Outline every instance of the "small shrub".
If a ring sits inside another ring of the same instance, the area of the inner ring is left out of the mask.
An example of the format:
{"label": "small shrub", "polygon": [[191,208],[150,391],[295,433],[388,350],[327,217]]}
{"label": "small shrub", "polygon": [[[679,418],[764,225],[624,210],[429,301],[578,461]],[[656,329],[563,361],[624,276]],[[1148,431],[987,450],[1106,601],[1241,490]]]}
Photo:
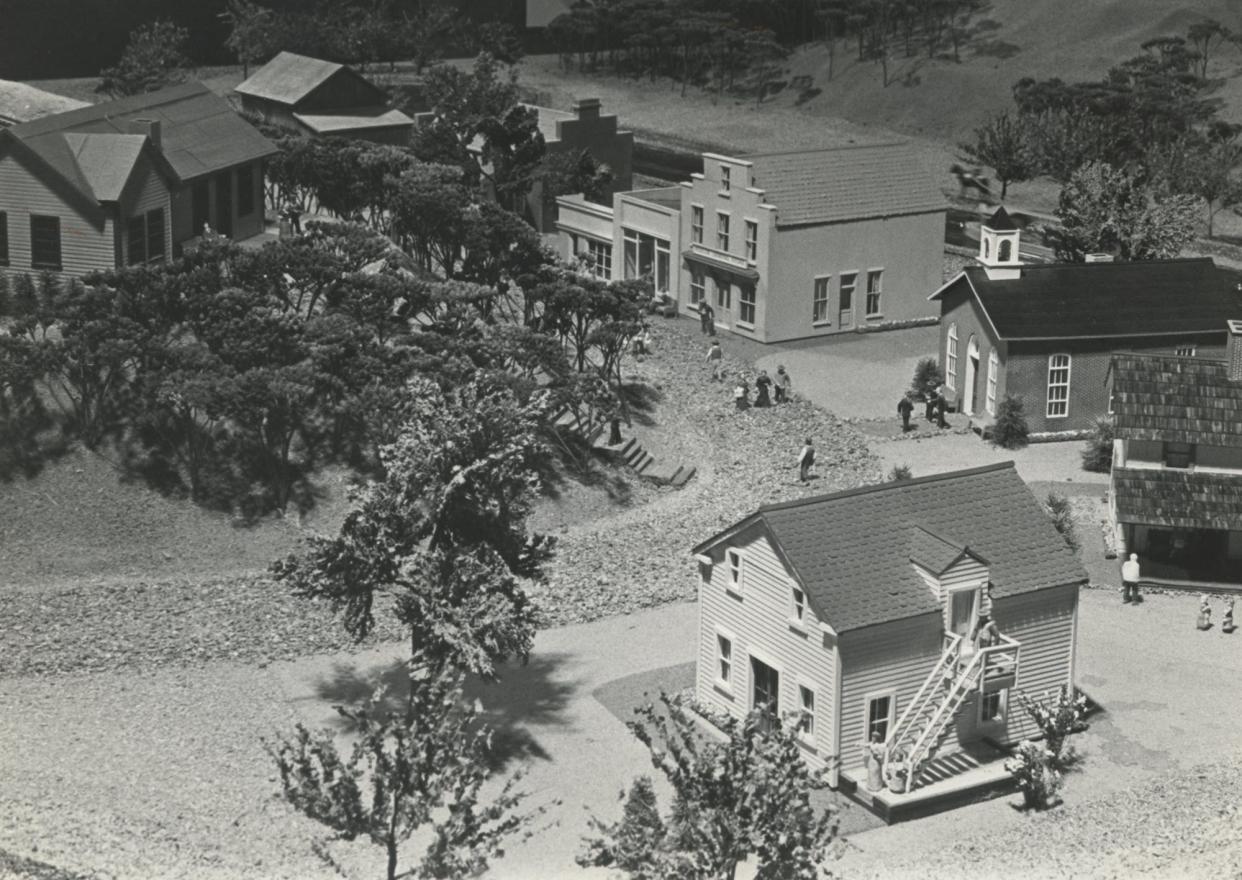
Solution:
{"label": "small shrub", "polygon": [[1068,499],[1064,496],[1050,492],[1045,500],[1044,507],[1053,525],[1073,551],[1077,553],[1081,547],[1076,531],[1072,508]]}
{"label": "small shrub", "polygon": [[900,464],[893,467],[887,475],[887,481],[892,482],[910,480],[914,478],[910,467],[906,464]]}
{"label": "small shrub", "polygon": [[1106,417],[1101,417],[1096,419],[1093,432],[1081,454],[1084,470],[1091,472],[1104,473],[1110,472],[1112,463],[1114,432],[1114,426],[1112,420]]}
{"label": "small shrub", "polygon": [[1052,805],[1061,785],[1061,775],[1052,765],[1051,752],[1041,744],[1023,740],[1016,748],[1012,757],[1005,761],[1005,769],[1016,781],[1023,794],[1025,807],[1033,809],[1046,809]]}
{"label": "small shrub", "polygon": [[912,390],[918,395],[923,396],[929,391],[944,383],[944,376],[936,358],[928,357],[919,360],[915,369],[911,385]]}
{"label": "small shrub", "polygon": [[1028,444],[1029,431],[1021,398],[1006,394],[997,409],[996,420],[992,428],[992,441],[994,445],[1007,449],[1025,448]]}
{"label": "small shrub", "polygon": [[1024,693],[1019,694],[1022,707],[1038,726],[1044,738],[1044,744],[1051,756],[1051,766],[1055,769],[1062,769],[1069,763],[1065,743],[1070,735],[1087,730],[1089,726],[1085,720],[1088,706],[1086,697],[1075,689],[1063,685],[1055,697],[1051,691],[1038,698],[1032,698]]}

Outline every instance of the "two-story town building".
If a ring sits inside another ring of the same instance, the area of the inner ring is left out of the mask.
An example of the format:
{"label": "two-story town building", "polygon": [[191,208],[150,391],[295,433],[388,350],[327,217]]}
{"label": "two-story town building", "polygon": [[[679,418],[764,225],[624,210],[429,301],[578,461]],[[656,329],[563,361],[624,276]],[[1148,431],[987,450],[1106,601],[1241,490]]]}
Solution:
{"label": "two-story town building", "polygon": [[1123,353],[1114,356],[1109,373],[1115,440],[1109,491],[1109,509],[1119,553],[1138,552],[1144,578],[1172,582],[1223,582],[1237,586],[1242,580],[1242,320],[1230,320],[1225,359]]}
{"label": "two-story town building", "polygon": [[1105,379],[1113,353],[1126,351],[1219,357],[1224,353],[1226,320],[1242,312],[1238,293],[1210,258],[1117,262],[1098,254],[1090,263],[1024,264],[1019,252],[1021,231],[1002,206],[983,226],[977,265],[968,266],[929,296],[940,308],[940,364],[957,409],[984,427],[993,421],[999,401],[1008,393],[1023,400],[1025,416],[1032,432],[1084,431],[1109,412]]}
{"label": "two-story town building", "polygon": [[[1079,588],[1087,574],[1012,465],[1008,463],[878,485],[764,506],[693,549],[701,569],[696,695],[701,703],[740,719],[760,705],[780,713],[802,713],[800,733],[804,756],[812,765],[830,767],[832,783],[848,789],[860,780],[867,743],[874,737],[885,745],[887,760],[907,767],[914,787],[930,783],[934,760],[976,746],[1006,746],[1037,733],[1029,717],[1017,709],[1014,693],[1038,694],[1073,683]],[[977,651],[966,651],[988,600],[1001,637],[997,643]]]}
{"label": "two-story town building", "polygon": [[0,270],[11,274],[48,272],[71,276],[138,263],[169,261],[185,242],[202,234],[205,226],[238,241],[264,232],[263,160],[278,149],[238,115],[231,106],[200,83],[188,83],[163,90],[55,114],[0,131]]}
{"label": "two-story town building", "polygon": [[[916,154],[906,143],[883,143],[741,157],[703,153],[704,171],[676,187],[617,194],[612,206],[594,206],[576,195],[557,200],[561,253],[568,258],[590,253],[597,267],[609,262],[608,278],[651,277],[655,291],[669,294],[686,314],[696,314],[702,301],[711,303],[718,327],[764,343],[829,335],[935,316],[921,292],[938,286],[942,272],[945,201]],[[635,219],[635,203],[657,204],[659,210],[640,223]],[[630,210],[621,210],[622,198],[630,202]],[[625,259],[628,247],[638,257]]]}

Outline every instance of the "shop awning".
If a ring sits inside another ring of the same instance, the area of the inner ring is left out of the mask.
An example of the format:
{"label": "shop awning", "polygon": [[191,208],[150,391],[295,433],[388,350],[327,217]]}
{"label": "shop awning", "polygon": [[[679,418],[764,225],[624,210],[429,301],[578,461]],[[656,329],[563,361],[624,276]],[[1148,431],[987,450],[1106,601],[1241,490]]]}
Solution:
{"label": "shop awning", "polygon": [[757,281],[760,276],[758,271],[753,268],[736,264],[727,259],[699,251],[685,250],[682,255],[685,260],[701,264],[711,270],[718,272],[725,272],[737,277],[751,281]]}

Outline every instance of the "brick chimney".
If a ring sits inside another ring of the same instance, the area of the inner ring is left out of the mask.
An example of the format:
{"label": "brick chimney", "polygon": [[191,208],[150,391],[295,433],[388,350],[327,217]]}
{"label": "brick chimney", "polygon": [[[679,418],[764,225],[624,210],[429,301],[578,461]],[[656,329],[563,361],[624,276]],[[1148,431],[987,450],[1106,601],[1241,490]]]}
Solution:
{"label": "brick chimney", "polygon": [[162,145],[161,142],[161,123],[158,119],[140,118],[136,118],[129,121],[128,125],[129,133],[135,134],[146,135],[149,139],[155,148],[160,149]]}
{"label": "brick chimney", "polygon": [[575,102],[574,109],[576,116],[579,120],[592,119],[596,119],[600,117],[601,100],[597,98],[584,98]]}
{"label": "brick chimney", "polygon": [[1242,382],[1242,320],[1228,320],[1227,324],[1228,328],[1228,336],[1226,344],[1226,364],[1228,377],[1231,381]]}

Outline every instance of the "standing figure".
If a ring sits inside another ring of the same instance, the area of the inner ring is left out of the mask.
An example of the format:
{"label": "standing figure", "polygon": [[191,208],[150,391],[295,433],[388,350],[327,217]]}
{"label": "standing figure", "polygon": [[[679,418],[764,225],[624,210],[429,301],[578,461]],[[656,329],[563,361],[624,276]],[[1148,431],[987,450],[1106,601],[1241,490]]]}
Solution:
{"label": "standing figure", "polygon": [[804,446],[800,452],[797,460],[800,470],[800,481],[804,483],[810,479],[809,472],[815,461],[815,452],[811,438],[806,438]]}
{"label": "standing figure", "polygon": [[1224,612],[1221,625],[1221,631],[1226,634],[1230,634],[1234,632],[1236,628],[1233,618],[1233,612],[1235,599],[1231,595],[1226,601]]}
{"label": "standing figure", "polygon": [[701,333],[711,336],[715,336],[714,315],[714,310],[708,301],[705,298],[700,304]]}
{"label": "standing figure", "polygon": [[1123,591],[1123,602],[1128,603],[1139,600],[1139,590],[1140,568],[1137,553],[1131,553],[1127,561],[1122,564],[1121,572]]}
{"label": "standing figure", "polygon": [[1206,593],[1201,596],[1201,602],[1197,621],[1196,624],[1198,630],[1207,630],[1211,628],[1211,615],[1212,611],[1209,597]]}
{"label": "standing figure", "polygon": [[707,353],[706,359],[712,367],[712,378],[715,380],[721,380],[723,373],[723,353],[718,341],[713,341]]}
{"label": "standing figure", "polygon": [[867,775],[866,788],[871,791],[878,791],[884,787],[882,772],[882,767],[884,752],[884,744],[877,730],[871,734],[870,742],[865,745],[865,753],[864,757]]}
{"label": "standing figure", "polygon": [[933,422],[935,417],[935,412],[937,397],[934,388],[928,388],[925,393],[925,420],[929,422]]}
{"label": "standing figure", "polygon": [[907,392],[899,401],[897,405],[897,412],[902,421],[903,432],[908,432],[910,429],[910,420],[913,409],[913,404],[911,400],[911,393]]}
{"label": "standing figure", "polygon": [[945,418],[945,414],[947,410],[947,397],[941,393],[937,398],[935,410],[938,428],[943,429],[950,427]]}
{"label": "standing figure", "polygon": [[770,392],[772,381],[766,371],[760,371],[758,378],[756,380],[756,395],[755,407],[768,407],[771,405]]}
{"label": "standing figure", "polygon": [[791,379],[783,365],[778,365],[776,379],[775,398],[777,403],[787,402],[790,398],[791,386]]}
{"label": "standing figure", "polygon": [[748,408],[749,404],[749,388],[744,374],[739,373],[734,389],[734,395],[736,406],[739,411]]}

